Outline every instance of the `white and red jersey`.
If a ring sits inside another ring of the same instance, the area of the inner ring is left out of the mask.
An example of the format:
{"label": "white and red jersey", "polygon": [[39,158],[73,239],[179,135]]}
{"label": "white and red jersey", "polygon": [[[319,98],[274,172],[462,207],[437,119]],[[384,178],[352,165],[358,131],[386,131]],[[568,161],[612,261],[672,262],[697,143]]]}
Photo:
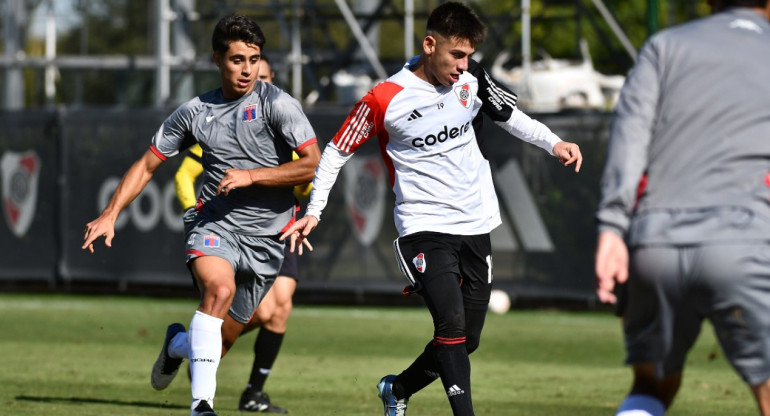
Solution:
{"label": "white and red jersey", "polygon": [[356,104],[330,144],[325,149],[313,183],[314,189],[306,214],[319,218],[337,174],[349,157],[366,141],[376,136],[390,176],[390,182],[395,195],[394,219],[400,237],[422,231],[431,231],[459,235],[471,235],[487,233],[501,223],[498,204],[489,164],[482,154],[473,126],[474,119],[481,110],[508,131],[551,152],[554,146],[560,139],[543,125],[529,118],[516,108],[516,96],[498,84],[476,63],[471,60],[469,70],[461,75],[458,82],[451,86],[435,86],[414,75],[410,68],[416,61],[416,56],[400,71],[375,87]]}

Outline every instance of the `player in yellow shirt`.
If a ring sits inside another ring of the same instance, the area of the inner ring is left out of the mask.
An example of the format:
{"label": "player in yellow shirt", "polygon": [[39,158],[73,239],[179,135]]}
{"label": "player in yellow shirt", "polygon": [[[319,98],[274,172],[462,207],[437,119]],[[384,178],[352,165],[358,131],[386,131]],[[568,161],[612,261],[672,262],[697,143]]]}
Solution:
{"label": "player in yellow shirt", "polygon": [[[291,253],[287,243],[284,262],[272,287],[265,296],[243,330],[242,335],[260,326],[261,328],[254,344],[255,358],[248,384],[240,399],[239,411],[247,411],[273,413],[288,413],[285,409],[272,404],[268,396],[262,390],[280,348],[287,326],[287,322],[293,306],[292,297],[296,289],[298,274],[297,253]],[[194,185],[195,179],[203,173],[203,167],[201,163],[202,151],[200,145],[195,144],[189,151],[175,175],[175,183],[177,195],[182,207],[185,211],[195,206],[197,198]],[[258,80],[271,83],[274,75],[266,56],[262,55],[258,72]],[[312,187],[311,183],[295,187],[295,196],[301,200],[308,197]],[[295,152],[294,159],[298,157]]]}

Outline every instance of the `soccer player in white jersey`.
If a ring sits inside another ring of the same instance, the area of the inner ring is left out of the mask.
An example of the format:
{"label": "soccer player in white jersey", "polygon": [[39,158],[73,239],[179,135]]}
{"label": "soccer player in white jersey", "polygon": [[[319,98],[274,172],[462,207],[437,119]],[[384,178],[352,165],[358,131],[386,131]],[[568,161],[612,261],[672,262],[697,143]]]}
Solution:
{"label": "soccer player in white jersey", "polygon": [[292,246],[302,242],[318,224],[330,190],[341,168],[363,142],[377,136],[389,173],[396,200],[394,216],[399,238],[393,243],[398,263],[411,285],[411,291],[422,295],[434,321],[433,338],[411,366],[398,375],[386,375],[377,385],[386,416],[404,415],[410,396],[440,377],[455,416],[474,415],[471,397],[469,354],[477,348],[490,295],[492,279],[490,233],[501,221],[489,163],[483,156],[472,123],[483,112],[512,135],[543,148],[565,165],[574,165],[577,172],[583,160],[577,144],[562,141],[545,126],[516,109],[516,96],[498,84],[470,57],[485,35],[485,28],[473,11],[461,3],[449,2],[436,8],[429,17],[421,55],[410,60],[401,71],[376,86],[354,106],[347,119],[323,153],[313,184],[314,188],[305,216],[286,231],[281,238],[290,237]]}
{"label": "soccer player in white jersey", "polygon": [[[197,142],[201,145],[204,172],[202,189],[195,209],[187,211],[184,216],[187,265],[200,292],[200,303],[191,320],[188,333],[180,323],[169,325],[162,348],[151,373],[151,385],[158,390],[167,388],[185,357],[190,360],[192,401],[191,416],[217,416],[213,410],[217,370],[220,359],[233,344],[275,279],[283,260],[285,243],[278,238],[294,219],[295,207],[293,187],[311,181],[320,156],[314,132],[297,101],[274,85],[258,81],[259,62],[265,39],[259,25],[244,16],[231,15],[219,21],[212,35],[213,58],[220,71],[221,87],[203,94],[185,103],[167,118],[154,136],[149,150],[128,170],[101,216],[86,225],[83,248],[93,252],[93,242],[103,236],[109,248],[115,233],[114,225],[119,213],[141,192],[162,162]],[[300,157],[292,160],[292,150]]]}

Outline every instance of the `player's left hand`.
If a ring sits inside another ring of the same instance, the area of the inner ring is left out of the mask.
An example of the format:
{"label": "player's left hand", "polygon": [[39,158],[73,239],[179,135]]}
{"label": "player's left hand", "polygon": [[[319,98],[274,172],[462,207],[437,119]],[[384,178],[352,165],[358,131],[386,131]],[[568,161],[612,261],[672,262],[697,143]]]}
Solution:
{"label": "player's left hand", "polygon": [[227,197],[233,190],[250,186],[253,184],[252,176],[249,170],[231,169],[227,169],[217,189],[217,195],[224,193]]}
{"label": "player's left hand", "polygon": [[559,160],[559,162],[565,166],[575,163],[575,172],[579,172],[582,164],[582,155],[578,145],[574,143],[566,142],[563,141],[558,143],[554,146],[553,153]]}

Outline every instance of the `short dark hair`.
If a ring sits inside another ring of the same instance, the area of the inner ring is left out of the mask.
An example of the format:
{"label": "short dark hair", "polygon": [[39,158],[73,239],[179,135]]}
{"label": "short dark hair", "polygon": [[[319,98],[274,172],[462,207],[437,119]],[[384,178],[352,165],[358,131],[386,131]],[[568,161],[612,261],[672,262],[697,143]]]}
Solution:
{"label": "short dark hair", "polygon": [[223,18],[217,23],[212,36],[212,48],[214,52],[225,53],[229,48],[230,43],[236,41],[241,41],[247,44],[257,45],[261,50],[266,42],[265,36],[257,23],[251,19],[239,14],[233,14]]}
{"label": "short dark hair", "polygon": [[483,42],[486,35],[486,28],[474,11],[464,4],[456,2],[448,2],[439,6],[432,11],[428,18],[426,27],[428,35],[437,34],[447,38],[455,38],[467,40],[474,46]]}

